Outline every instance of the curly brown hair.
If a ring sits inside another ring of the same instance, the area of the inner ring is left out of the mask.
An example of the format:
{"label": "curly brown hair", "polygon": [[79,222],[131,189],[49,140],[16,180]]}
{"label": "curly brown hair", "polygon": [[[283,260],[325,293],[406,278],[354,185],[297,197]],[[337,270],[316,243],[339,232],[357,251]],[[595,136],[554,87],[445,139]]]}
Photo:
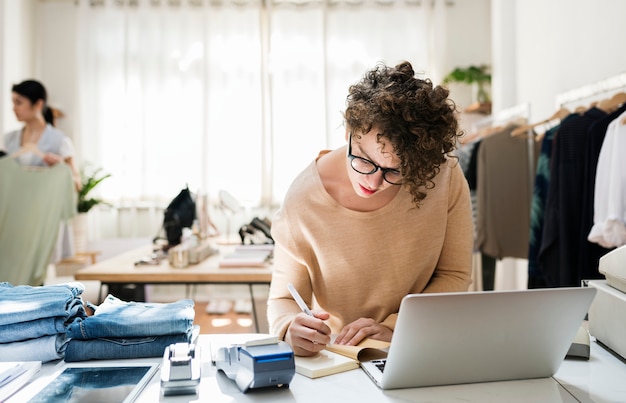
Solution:
{"label": "curly brown hair", "polygon": [[375,126],[379,131],[377,141],[384,145],[385,141],[389,141],[400,160],[400,170],[403,178],[402,186],[410,192],[417,207],[426,196],[426,190],[434,188],[433,178],[439,173],[440,167],[455,148],[458,137],[463,134],[459,131],[456,115],[456,105],[448,96],[450,91],[440,86],[433,87],[431,80],[416,78],[412,65],[405,60],[393,68],[380,63],[370,70],[366,72],[362,80],[350,87],[346,102],[347,107],[344,113],[345,122],[352,135],[358,138],[364,133],[368,133]]}

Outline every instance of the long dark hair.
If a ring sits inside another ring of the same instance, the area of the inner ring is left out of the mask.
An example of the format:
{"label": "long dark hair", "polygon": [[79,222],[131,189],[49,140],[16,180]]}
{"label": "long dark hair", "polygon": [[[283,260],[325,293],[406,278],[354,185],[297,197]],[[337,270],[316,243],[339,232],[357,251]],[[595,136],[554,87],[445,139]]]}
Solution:
{"label": "long dark hair", "polygon": [[42,111],[43,116],[46,122],[54,126],[54,117],[52,109],[47,104],[47,92],[43,84],[35,80],[26,80],[18,84],[12,85],[12,91],[22,96],[28,98],[33,105],[39,100],[43,100],[44,104]]}

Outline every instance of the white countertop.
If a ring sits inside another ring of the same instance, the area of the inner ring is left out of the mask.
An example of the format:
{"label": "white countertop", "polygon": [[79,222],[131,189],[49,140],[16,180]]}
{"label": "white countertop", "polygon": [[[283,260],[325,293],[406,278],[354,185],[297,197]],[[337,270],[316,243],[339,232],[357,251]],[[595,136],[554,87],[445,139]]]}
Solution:
{"label": "white countertop", "polygon": [[[174,396],[163,397],[160,392],[160,377],[157,371],[136,402],[258,402],[309,402],[313,403],[343,401],[376,402],[404,402],[411,401],[446,402],[582,402],[613,402],[626,401],[626,363],[592,340],[590,360],[565,359],[555,377],[527,380],[484,383],[382,391],[359,369],[316,379],[310,379],[296,374],[288,388],[278,389],[252,390],[244,395],[233,382],[211,364],[208,345],[212,335],[201,335],[199,343],[202,347],[202,378],[198,395]],[[9,402],[23,402],[35,395],[53,371],[55,363],[48,363],[43,366],[38,378],[11,398]],[[161,362],[160,358],[150,359],[128,360],[134,362]]]}

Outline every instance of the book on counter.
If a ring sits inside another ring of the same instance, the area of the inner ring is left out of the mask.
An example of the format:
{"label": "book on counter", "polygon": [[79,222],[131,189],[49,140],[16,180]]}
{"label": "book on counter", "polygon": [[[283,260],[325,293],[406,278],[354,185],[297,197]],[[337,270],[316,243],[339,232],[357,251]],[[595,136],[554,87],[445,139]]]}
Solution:
{"label": "book on counter", "polygon": [[273,245],[239,245],[231,252],[227,253],[220,259],[219,266],[221,268],[231,268],[254,267],[265,267],[266,264],[271,257],[273,252]]}
{"label": "book on counter", "polygon": [[311,379],[334,374],[358,368],[360,361],[383,358],[386,357],[388,348],[391,343],[372,339],[366,339],[355,346],[350,346],[334,344],[329,344],[326,348],[313,356],[307,357],[295,356],[296,372]]}
{"label": "book on counter", "polygon": [[29,382],[39,371],[41,367],[41,361],[25,361],[23,362],[0,362],[0,401],[4,401],[14,394]]}

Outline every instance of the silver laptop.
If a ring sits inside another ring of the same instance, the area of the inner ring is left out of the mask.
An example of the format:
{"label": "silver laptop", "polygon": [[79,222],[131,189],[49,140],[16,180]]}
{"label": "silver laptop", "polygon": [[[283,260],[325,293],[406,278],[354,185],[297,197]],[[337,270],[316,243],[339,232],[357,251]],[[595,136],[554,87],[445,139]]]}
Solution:
{"label": "silver laptop", "polygon": [[381,389],[391,389],[549,377],[555,374],[561,364],[583,321],[596,291],[594,288],[576,288],[558,288],[515,291],[499,291],[408,295],[402,300],[395,329],[386,360],[361,361],[361,367]]}

